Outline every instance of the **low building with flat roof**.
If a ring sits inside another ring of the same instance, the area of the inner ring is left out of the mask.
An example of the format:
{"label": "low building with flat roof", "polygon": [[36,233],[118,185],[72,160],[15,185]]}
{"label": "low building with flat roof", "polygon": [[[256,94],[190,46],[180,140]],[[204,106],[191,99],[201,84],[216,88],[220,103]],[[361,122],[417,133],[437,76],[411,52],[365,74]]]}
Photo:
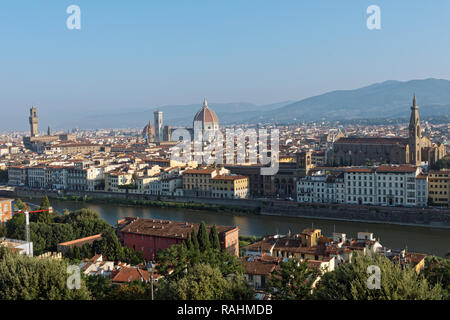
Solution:
{"label": "low building with flat roof", "polygon": [[33,244],[32,242],[28,242],[21,240],[4,238],[0,238],[0,247],[6,247],[15,252],[17,252],[22,255],[33,256]]}

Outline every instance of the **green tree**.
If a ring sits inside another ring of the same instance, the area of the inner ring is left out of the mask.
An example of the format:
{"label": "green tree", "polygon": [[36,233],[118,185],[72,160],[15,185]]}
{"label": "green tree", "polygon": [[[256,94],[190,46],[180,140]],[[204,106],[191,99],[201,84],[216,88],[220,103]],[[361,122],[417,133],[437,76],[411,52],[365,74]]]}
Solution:
{"label": "green tree", "polygon": [[221,249],[220,244],[219,237],[217,231],[216,225],[213,225],[213,226],[210,231],[210,242],[213,249],[219,250]]}
{"label": "green tree", "polygon": [[14,215],[13,216],[13,217],[6,222],[7,237],[12,239],[25,240],[25,214],[23,213],[19,213]]}
{"label": "green tree", "polygon": [[49,208],[51,205],[49,200],[47,196],[44,196],[44,197],[41,202],[39,209],[40,210],[42,210],[49,209]]}
{"label": "green tree", "polygon": [[92,296],[95,300],[106,300],[110,298],[112,289],[112,284],[110,279],[103,276],[95,275],[91,275],[89,276],[85,276],[85,279],[86,285]]}
{"label": "green tree", "polygon": [[195,231],[195,229],[193,229],[191,233],[191,239],[193,244],[193,248],[199,250],[200,248],[198,239],[197,235]]}
{"label": "green tree", "polygon": [[442,285],[442,290],[443,298],[450,301],[450,259],[443,258],[435,256],[426,256],[425,267],[423,273],[425,277],[431,285]]}
{"label": "green tree", "polygon": [[14,210],[17,211],[22,211],[29,210],[29,207],[27,206],[26,205],[19,197],[18,199],[16,199],[14,206]]}
{"label": "green tree", "polygon": [[48,251],[49,247],[47,242],[51,239],[52,235],[52,227],[48,224],[37,222],[30,222],[30,239],[33,243],[33,247],[34,255],[39,255]]}
{"label": "green tree", "polygon": [[211,247],[211,243],[207,232],[205,223],[202,221],[199,227],[197,238],[198,236],[198,239],[199,247],[201,251],[205,251],[207,249]]}
{"label": "green tree", "polygon": [[188,250],[190,250],[194,248],[193,243],[191,237],[191,235],[189,234],[187,235],[186,246]]}
{"label": "green tree", "polygon": [[51,224],[51,233],[48,239],[47,240],[47,249],[50,251],[56,251],[57,249],[57,244],[75,239],[73,227],[69,224],[61,223],[55,223]]}
{"label": "green tree", "polygon": [[0,237],[6,237],[7,235],[7,231],[6,226],[4,226],[0,225]]}
{"label": "green tree", "polygon": [[[352,259],[351,263],[340,264],[335,270],[324,274],[318,284],[314,293],[315,299],[332,300],[437,300],[442,298],[440,285],[431,285],[422,275],[418,275],[413,269],[409,268],[402,269],[400,265],[395,264],[385,257],[379,255],[367,256],[369,255],[356,254]],[[370,275],[367,270],[369,266],[376,266],[380,268],[380,289],[369,289],[367,282]]]}
{"label": "green tree", "polygon": [[[171,278],[179,279],[185,276],[185,270],[191,268],[198,264],[208,264],[217,267],[225,277],[231,274],[243,274],[243,268],[239,258],[227,251],[217,250],[210,248],[202,252],[198,249],[193,248],[188,251],[187,247],[183,244],[180,245],[174,245],[169,248],[158,253],[158,272],[166,277]],[[169,274],[169,270],[173,270],[173,272]]]}
{"label": "green tree", "polygon": [[4,247],[0,247],[0,300],[79,300],[91,299],[90,294],[82,277],[80,289],[73,290],[68,288],[67,281],[70,274],[67,273],[67,266],[66,262],[62,260],[30,258],[11,251]]}
{"label": "green tree", "polygon": [[[182,245],[174,245],[165,250],[160,251],[158,254],[158,263],[159,261],[158,269],[158,273],[170,278],[177,279],[182,278],[185,274],[185,272],[189,265],[187,248],[185,251]],[[194,250],[193,248],[191,252]]]}
{"label": "green tree", "polygon": [[137,280],[131,283],[113,287],[109,295],[109,299],[114,300],[151,300],[151,288],[150,284]]}
{"label": "green tree", "polygon": [[158,299],[179,300],[231,300],[244,299],[246,300],[254,298],[254,291],[248,285],[244,278],[240,275],[224,277],[219,269],[206,264],[199,264],[188,270],[186,276],[178,280],[162,280],[157,296]]}
{"label": "green tree", "polygon": [[315,282],[320,273],[318,269],[311,269],[306,261],[301,262],[296,259],[290,259],[286,262],[281,262],[279,270],[276,270],[269,281],[268,286],[273,298],[279,300],[302,300],[309,298],[312,288],[313,283]]}

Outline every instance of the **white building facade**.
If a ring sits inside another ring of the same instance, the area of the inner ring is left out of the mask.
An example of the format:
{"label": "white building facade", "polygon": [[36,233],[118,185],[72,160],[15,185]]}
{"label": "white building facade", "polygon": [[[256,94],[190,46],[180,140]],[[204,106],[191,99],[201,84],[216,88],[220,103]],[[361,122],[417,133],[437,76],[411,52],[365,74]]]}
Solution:
{"label": "white building facade", "polygon": [[420,167],[409,165],[384,165],[376,167],[363,167],[347,168],[343,169],[343,180],[340,175],[336,176],[325,175],[319,176],[309,176],[299,180],[297,183],[297,201],[309,203],[342,203],[360,205],[405,206],[423,207],[427,205],[428,185],[427,176],[421,173]]}

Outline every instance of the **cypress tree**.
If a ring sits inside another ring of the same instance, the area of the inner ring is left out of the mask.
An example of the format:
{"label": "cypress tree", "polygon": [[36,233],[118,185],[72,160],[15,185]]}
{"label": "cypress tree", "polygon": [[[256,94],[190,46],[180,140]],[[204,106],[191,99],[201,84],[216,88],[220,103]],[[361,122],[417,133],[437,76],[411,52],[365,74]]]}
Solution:
{"label": "cypress tree", "polygon": [[220,243],[216,227],[214,224],[210,231],[210,242],[213,249],[215,249],[219,250],[220,248]]}
{"label": "cypress tree", "polygon": [[193,244],[193,248],[194,250],[198,250],[199,248],[199,244],[196,232],[195,233],[195,229],[192,230],[191,239]]}
{"label": "cypress tree", "polygon": [[206,226],[204,222],[202,221],[199,228],[198,235],[198,240],[200,249],[202,252],[206,250],[211,247],[211,245],[206,228]]}
{"label": "cypress tree", "polygon": [[188,251],[192,249],[193,247],[193,243],[191,238],[191,234],[188,233],[187,238],[186,242],[185,240],[186,247]]}
{"label": "cypress tree", "polygon": [[195,229],[193,229],[191,234],[192,248],[190,249],[188,254],[190,262],[189,264],[192,265],[199,263],[200,259],[200,254],[201,256],[197,235],[195,231]]}
{"label": "cypress tree", "polygon": [[48,198],[46,195],[42,200],[40,205],[40,209],[42,210],[47,209],[50,207],[50,203]]}

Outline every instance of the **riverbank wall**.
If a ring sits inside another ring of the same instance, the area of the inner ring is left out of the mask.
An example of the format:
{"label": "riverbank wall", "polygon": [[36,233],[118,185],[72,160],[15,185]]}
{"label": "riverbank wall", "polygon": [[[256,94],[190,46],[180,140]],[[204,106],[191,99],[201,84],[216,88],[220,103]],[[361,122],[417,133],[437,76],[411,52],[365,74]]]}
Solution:
{"label": "riverbank wall", "polygon": [[151,196],[127,193],[89,192],[84,192],[68,191],[64,193],[53,191],[37,190],[22,188],[16,188],[14,196],[22,198],[40,198],[46,195],[50,198],[72,197],[77,197],[102,200],[109,199],[138,200],[156,201],[182,203],[192,203],[225,206],[236,208],[242,208],[244,213],[250,211],[261,215],[333,220],[372,223],[383,223],[388,224],[420,226],[450,229],[450,210],[441,208],[417,208],[395,207],[364,206],[340,204],[310,204],[287,201],[267,200],[255,200],[200,198],[192,197]]}
{"label": "riverbank wall", "polygon": [[268,204],[262,206],[259,214],[272,216],[295,217],[318,219],[374,223],[379,223],[428,227],[450,229],[450,210],[445,209],[417,208],[384,207],[370,206],[336,205],[316,204],[274,205]]}

